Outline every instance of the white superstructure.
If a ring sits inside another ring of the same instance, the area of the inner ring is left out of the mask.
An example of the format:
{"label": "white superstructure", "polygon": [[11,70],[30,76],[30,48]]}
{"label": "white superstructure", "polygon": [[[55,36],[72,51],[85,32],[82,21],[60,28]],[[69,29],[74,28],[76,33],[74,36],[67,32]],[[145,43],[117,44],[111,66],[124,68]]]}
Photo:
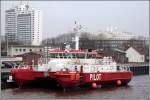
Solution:
{"label": "white superstructure", "polygon": [[77,67],[77,71],[81,72],[80,71],[81,65],[83,66],[83,71],[84,73],[101,72],[113,72],[117,71],[117,69],[116,62],[113,61],[111,57],[105,57],[102,59],[80,59],[72,58],[74,59],[68,58],[70,59],[66,58],[51,58],[49,62],[47,63],[49,64],[44,64],[40,65],[40,63],[36,70],[39,71],[47,71],[49,70],[53,72],[60,71],[64,69],[67,69],[72,72],[75,72],[75,67]]}
{"label": "white superstructure", "polygon": [[20,4],[22,5],[19,5],[15,7],[8,10],[6,10],[5,15],[5,23],[6,21],[5,28],[5,32],[7,36],[8,41],[11,42],[19,41],[22,42],[27,45],[40,45],[40,44],[42,40],[42,12],[40,10],[28,7],[30,6],[25,4]]}

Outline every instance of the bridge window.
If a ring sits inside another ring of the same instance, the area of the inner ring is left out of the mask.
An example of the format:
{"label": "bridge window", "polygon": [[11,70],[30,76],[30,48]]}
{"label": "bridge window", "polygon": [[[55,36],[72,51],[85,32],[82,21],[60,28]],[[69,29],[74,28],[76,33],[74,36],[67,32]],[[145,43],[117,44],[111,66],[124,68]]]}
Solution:
{"label": "bridge window", "polygon": [[15,50],[18,51],[18,49]]}

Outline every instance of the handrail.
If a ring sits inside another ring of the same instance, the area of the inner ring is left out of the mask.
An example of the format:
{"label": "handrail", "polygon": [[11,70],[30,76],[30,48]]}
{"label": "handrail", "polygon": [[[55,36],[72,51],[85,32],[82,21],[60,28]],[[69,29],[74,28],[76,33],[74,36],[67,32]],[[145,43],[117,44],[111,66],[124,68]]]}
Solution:
{"label": "handrail", "polygon": [[19,65],[17,66],[16,64],[16,66],[12,66],[12,68],[17,69],[23,69],[34,68],[38,66],[39,65],[33,65],[35,66],[31,65],[21,65],[23,66]]}
{"label": "handrail", "polygon": [[119,70],[122,71],[130,71],[130,66],[119,66]]}

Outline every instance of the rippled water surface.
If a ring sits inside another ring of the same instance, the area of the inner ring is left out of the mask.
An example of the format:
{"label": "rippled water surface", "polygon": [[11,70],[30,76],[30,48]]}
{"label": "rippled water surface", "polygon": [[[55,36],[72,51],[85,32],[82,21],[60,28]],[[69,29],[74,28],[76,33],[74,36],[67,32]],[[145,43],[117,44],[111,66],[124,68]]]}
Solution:
{"label": "rippled water surface", "polygon": [[109,87],[94,89],[96,90],[90,89],[83,89],[83,88],[72,90],[66,91],[68,92],[63,92],[63,90],[57,90],[59,89],[53,90],[49,88],[30,88],[18,89],[20,88],[6,89],[2,90],[2,95],[1,93],[2,99],[2,100],[11,99],[19,100],[38,99],[38,100],[49,99],[49,100],[52,99],[115,99],[119,100],[124,99],[135,99],[148,100],[149,90],[149,77],[148,75],[145,75],[141,76],[134,76],[134,77],[130,83],[129,82],[128,86],[120,87]]}

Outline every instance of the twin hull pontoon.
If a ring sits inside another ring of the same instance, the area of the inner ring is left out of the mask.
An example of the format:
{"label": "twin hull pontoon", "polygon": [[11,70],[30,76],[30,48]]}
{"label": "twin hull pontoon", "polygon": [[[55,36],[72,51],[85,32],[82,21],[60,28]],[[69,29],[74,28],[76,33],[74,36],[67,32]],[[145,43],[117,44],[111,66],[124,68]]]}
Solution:
{"label": "twin hull pontoon", "polygon": [[[66,88],[78,86],[91,85],[92,87],[96,87],[98,85],[106,85],[111,84],[120,86],[121,85],[125,85],[132,79],[133,75],[134,74],[125,67],[118,70],[116,63],[116,62],[113,61],[111,57],[103,57],[102,59],[98,58],[90,58],[82,57],[84,58],[79,58],[67,57],[69,58],[64,57],[60,57],[58,58],[51,58],[48,64],[44,64],[40,63],[37,67],[33,66],[29,66],[24,68],[16,68],[12,69],[11,74],[13,78],[19,86],[25,85],[26,84],[31,83],[36,80],[40,78],[43,79],[51,79],[56,81],[64,88]],[[81,54],[81,52],[74,52],[77,54]]]}

